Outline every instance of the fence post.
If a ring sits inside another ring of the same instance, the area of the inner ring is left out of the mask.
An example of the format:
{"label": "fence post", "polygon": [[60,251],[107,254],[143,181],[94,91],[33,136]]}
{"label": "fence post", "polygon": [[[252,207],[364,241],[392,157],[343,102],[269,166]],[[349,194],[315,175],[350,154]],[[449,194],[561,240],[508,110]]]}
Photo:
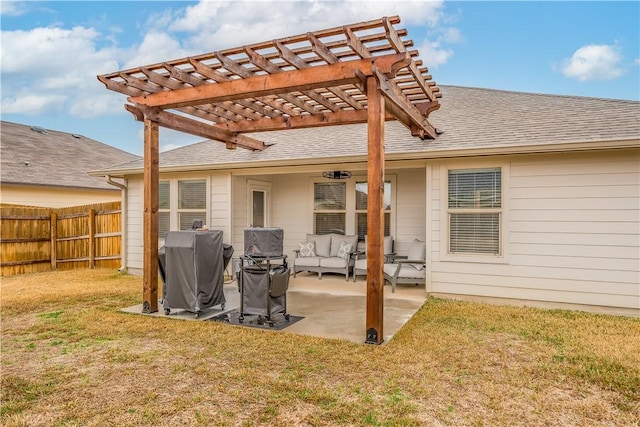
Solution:
{"label": "fence post", "polygon": [[89,230],[89,268],[95,268],[95,209],[90,209],[88,218],[89,224],[88,222]]}
{"label": "fence post", "polygon": [[57,267],[57,245],[56,240],[57,242],[57,216],[55,212],[50,213],[50,231],[51,247],[50,251],[51,269],[56,271]]}

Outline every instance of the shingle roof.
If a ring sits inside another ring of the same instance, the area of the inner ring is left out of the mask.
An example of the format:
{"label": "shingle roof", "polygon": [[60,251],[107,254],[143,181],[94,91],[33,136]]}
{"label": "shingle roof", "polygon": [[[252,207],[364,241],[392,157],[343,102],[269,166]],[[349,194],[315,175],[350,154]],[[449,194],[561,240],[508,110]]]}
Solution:
{"label": "shingle roof", "polygon": [[4,183],[101,189],[115,189],[102,178],[89,176],[86,172],[125,162],[130,162],[140,157],[83,136],[52,130],[42,133],[32,130],[31,126],[3,121],[0,123],[1,145],[1,174],[0,181]]}
{"label": "shingle roof", "polygon": [[[387,159],[428,158],[446,155],[464,155],[481,150],[503,150],[516,147],[521,152],[549,149],[553,150],[563,144],[629,141],[631,146],[640,146],[640,102],[635,101],[523,93],[497,90],[448,86],[441,86],[441,108],[430,115],[430,122],[442,133],[434,140],[422,140],[411,136],[409,131],[398,122],[387,122],[385,126],[385,151]],[[246,167],[250,163],[253,167],[287,163],[291,165],[326,162],[347,157],[363,160],[367,157],[367,124],[359,124],[261,133],[258,138],[273,145],[263,151],[227,150],[224,143],[213,141],[204,141],[169,151],[160,153],[160,168],[167,168]],[[142,171],[143,161],[139,160],[108,169],[111,171]]]}

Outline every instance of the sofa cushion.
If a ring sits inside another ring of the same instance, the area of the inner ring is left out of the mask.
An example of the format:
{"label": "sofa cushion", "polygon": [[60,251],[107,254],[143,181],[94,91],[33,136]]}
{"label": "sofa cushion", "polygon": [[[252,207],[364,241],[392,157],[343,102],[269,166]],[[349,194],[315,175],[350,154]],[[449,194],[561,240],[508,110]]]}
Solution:
{"label": "sofa cushion", "polygon": [[314,257],[316,256],[315,247],[315,241],[309,241],[307,242],[303,242],[299,243],[299,252],[301,257]]}
{"label": "sofa cushion", "polygon": [[322,258],[315,256],[317,257],[305,257],[295,258],[294,263],[296,267],[319,267],[320,265],[320,259]]}
{"label": "sofa cushion", "polygon": [[360,259],[356,260],[354,265],[356,269],[361,270],[366,270],[367,268],[367,259]]}
{"label": "sofa cushion", "polygon": [[307,234],[307,239],[306,237],[307,242],[311,241],[315,241],[315,247],[316,255],[320,257],[327,257],[331,256],[331,234],[322,235],[312,234]]}
{"label": "sofa cushion", "polygon": [[425,260],[426,246],[425,242],[416,239],[411,243],[407,257],[408,260]]}
{"label": "sofa cushion", "polygon": [[[383,242],[384,255],[388,255],[393,253],[393,236],[385,236]],[[366,252],[367,248],[367,235],[365,235],[364,251]]]}
{"label": "sofa cushion", "polygon": [[393,253],[393,237],[391,236],[385,236],[384,239],[384,255],[388,255]]}
{"label": "sofa cushion", "polygon": [[352,250],[352,246],[351,244],[344,241],[343,240],[340,244],[340,248],[339,248],[337,256],[346,260],[348,259]]}
{"label": "sofa cushion", "polygon": [[346,268],[347,264],[347,260],[343,258],[337,257],[328,257],[324,258],[320,258],[320,267],[339,268]]}
{"label": "sofa cushion", "polygon": [[330,256],[337,257],[341,242],[345,242],[352,245],[350,247],[356,249],[358,241],[358,235],[343,235],[332,233],[331,236],[331,243]]}

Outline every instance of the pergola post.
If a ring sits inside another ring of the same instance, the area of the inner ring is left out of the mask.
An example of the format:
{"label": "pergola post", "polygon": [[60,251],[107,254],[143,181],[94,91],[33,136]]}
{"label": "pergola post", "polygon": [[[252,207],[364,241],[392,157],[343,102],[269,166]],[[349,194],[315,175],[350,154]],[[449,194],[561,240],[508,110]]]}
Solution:
{"label": "pergola post", "polygon": [[159,169],[159,123],[144,117],[144,194],[143,245],[144,250],[143,259],[143,313],[152,313],[158,311],[158,207]]}
{"label": "pergola post", "polygon": [[384,140],[385,100],[379,89],[379,82],[375,76],[369,76],[366,81],[366,87],[368,103],[368,155],[367,164],[368,168],[367,177],[368,184],[367,207],[367,284],[366,307],[366,344],[381,344],[383,340],[383,314],[384,292],[383,260],[384,218],[383,202],[384,182]]}

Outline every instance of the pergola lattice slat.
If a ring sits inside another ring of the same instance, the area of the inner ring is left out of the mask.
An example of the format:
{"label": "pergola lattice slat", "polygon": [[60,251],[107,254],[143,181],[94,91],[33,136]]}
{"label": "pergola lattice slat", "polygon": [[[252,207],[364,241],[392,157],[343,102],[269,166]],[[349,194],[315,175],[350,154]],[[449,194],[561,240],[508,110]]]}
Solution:
{"label": "pergola lattice slat", "polygon": [[[406,54],[413,59],[387,81],[388,92],[405,99],[411,104],[437,101],[440,93],[426,67],[420,67],[422,61],[415,59],[417,50],[408,50],[414,43],[404,38],[407,30],[394,28],[400,21],[399,17],[386,17],[381,19],[306,33],[267,42],[258,43],[121,71],[98,77],[108,88],[128,95],[133,103],[139,102],[145,105],[178,110],[181,114],[192,115],[210,125],[238,132],[258,132],[266,130],[281,129],[340,123],[342,119],[348,118],[344,123],[360,122],[359,116],[365,122],[365,116],[345,112],[367,109],[367,97],[361,80],[356,79],[333,81],[298,87],[284,87],[284,91],[270,90],[259,92],[245,93],[244,97],[217,97],[197,96],[186,99],[183,103],[159,105],[142,101],[162,92],[174,93],[186,88],[200,88],[191,92],[206,93],[208,87],[223,83],[238,87],[229,83],[261,76],[268,76],[296,71],[308,72],[320,67],[397,54]],[[404,113],[402,121],[415,135],[425,138],[434,138],[434,132],[426,122],[426,115],[420,120],[413,114],[408,116]],[[395,102],[387,102],[388,113],[394,115]],[[132,92],[131,87],[142,89],[142,93]],[[113,80],[122,84],[114,86]],[[305,116],[317,116],[314,120]],[[266,124],[273,118],[274,124]]]}

